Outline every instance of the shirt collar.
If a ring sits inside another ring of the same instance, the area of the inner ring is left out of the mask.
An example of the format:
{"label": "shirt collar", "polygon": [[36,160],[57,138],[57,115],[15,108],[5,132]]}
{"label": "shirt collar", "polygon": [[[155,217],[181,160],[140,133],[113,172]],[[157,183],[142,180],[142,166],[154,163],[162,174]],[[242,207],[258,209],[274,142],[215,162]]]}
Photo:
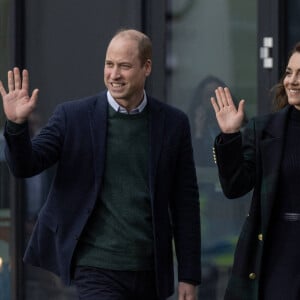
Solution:
{"label": "shirt collar", "polygon": [[143,98],[141,102],[137,107],[133,109],[129,112],[123,107],[119,105],[115,99],[112,96],[108,90],[107,92],[107,97],[109,105],[117,112],[118,112],[126,114],[137,114],[142,112],[147,104],[147,97],[145,91],[143,91]]}

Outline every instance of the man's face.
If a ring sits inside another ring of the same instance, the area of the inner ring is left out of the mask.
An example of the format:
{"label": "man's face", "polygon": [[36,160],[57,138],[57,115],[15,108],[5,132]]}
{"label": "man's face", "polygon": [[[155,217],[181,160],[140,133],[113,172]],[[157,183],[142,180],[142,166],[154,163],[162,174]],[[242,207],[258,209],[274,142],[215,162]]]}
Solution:
{"label": "man's face", "polygon": [[127,37],[117,36],[110,43],[107,49],[104,71],[104,81],[107,88],[113,97],[119,104],[128,109],[132,109],[138,105],[142,99],[145,81],[151,70],[151,61],[149,60],[144,64],[142,65],[139,57],[138,42]]}

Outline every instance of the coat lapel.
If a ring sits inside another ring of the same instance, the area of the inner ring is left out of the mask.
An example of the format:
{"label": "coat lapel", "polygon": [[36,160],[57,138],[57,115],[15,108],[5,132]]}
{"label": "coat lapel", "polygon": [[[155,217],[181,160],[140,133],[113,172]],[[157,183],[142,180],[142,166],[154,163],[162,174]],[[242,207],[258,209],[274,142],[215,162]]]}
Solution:
{"label": "coat lapel", "polygon": [[153,202],[155,191],[155,178],[162,146],[163,143],[164,133],[165,114],[160,103],[154,99],[148,96],[149,112],[149,136],[150,140],[149,143],[150,147],[149,172],[149,184],[150,188],[151,200]]}
{"label": "coat lapel", "polygon": [[262,226],[264,231],[267,229],[272,211],[273,205],[276,199],[280,168],[283,150],[284,142],[284,134],[287,122],[287,118],[288,114],[289,106],[278,113],[273,115],[262,132],[262,136],[260,144],[261,153],[262,173],[261,200]]}
{"label": "coat lapel", "polygon": [[106,95],[105,91],[97,97],[93,106],[92,104],[89,110],[90,126],[90,133],[91,131],[93,149],[91,149],[91,154],[93,155],[93,159],[95,163],[94,166],[95,177],[97,182],[102,182],[101,177],[103,176],[104,168],[105,156],[106,144],[107,122],[107,114],[108,104]]}

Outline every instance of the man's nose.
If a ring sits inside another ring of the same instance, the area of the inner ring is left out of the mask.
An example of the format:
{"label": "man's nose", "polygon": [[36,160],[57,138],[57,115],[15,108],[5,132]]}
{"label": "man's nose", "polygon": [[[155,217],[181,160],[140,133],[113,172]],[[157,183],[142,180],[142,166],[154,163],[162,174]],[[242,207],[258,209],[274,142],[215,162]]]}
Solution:
{"label": "man's nose", "polygon": [[111,77],[114,78],[119,78],[120,76],[119,68],[118,67],[114,67],[111,71]]}

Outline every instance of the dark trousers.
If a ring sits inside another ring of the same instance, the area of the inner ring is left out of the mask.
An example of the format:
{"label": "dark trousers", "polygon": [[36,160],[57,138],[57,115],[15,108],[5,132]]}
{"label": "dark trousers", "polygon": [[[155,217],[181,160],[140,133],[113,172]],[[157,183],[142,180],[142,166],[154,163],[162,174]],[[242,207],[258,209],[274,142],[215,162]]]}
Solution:
{"label": "dark trousers", "polygon": [[74,283],[77,289],[80,300],[158,300],[163,300],[157,297],[154,271],[119,271],[90,267],[77,267],[75,270],[74,279]]}

